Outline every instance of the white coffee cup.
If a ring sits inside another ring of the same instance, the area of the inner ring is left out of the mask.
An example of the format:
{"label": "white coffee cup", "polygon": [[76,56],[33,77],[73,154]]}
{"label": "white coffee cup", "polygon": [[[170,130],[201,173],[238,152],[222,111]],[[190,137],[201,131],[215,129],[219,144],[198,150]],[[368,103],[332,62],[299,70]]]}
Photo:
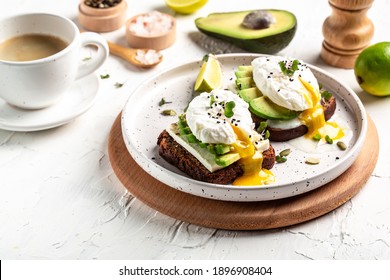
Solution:
{"label": "white coffee cup", "polygon": [[[109,52],[106,40],[99,34],[90,32],[80,33],[77,27],[72,21],[65,17],[59,15],[39,13],[27,14],[17,15],[6,19],[0,20],[0,43],[11,38],[27,34],[41,34],[54,36],[59,38],[66,42],[67,46],[62,50],[52,55],[40,59],[25,61],[10,61],[0,60],[0,97],[10,104],[25,109],[38,109],[47,107],[57,102],[70,87],[75,80],[81,78],[90,74],[99,68],[105,61],[108,56]],[[97,51],[89,61],[83,62],[80,54],[81,48],[88,45],[93,45],[97,47]]]}

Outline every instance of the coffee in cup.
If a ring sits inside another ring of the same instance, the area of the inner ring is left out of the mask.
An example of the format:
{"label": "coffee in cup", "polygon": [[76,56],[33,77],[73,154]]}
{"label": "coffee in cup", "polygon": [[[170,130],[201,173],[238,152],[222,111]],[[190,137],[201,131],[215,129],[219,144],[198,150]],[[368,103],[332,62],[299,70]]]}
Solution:
{"label": "coffee in cup", "polygon": [[[58,101],[71,86],[75,80],[91,74],[104,63],[109,53],[107,43],[101,35],[90,32],[80,33],[76,25],[70,20],[59,15],[39,13],[41,14],[29,14],[17,15],[0,21],[0,97],[12,105],[27,109],[38,109],[47,107]],[[79,55],[81,48],[91,44],[97,47],[97,52],[87,63],[83,63]]]}
{"label": "coffee in cup", "polygon": [[52,35],[38,34],[24,34],[26,35],[17,36],[7,40],[0,44],[0,60],[11,61],[28,61],[35,60],[47,57],[53,55],[62,50],[66,48],[68,44],[60,38]]}

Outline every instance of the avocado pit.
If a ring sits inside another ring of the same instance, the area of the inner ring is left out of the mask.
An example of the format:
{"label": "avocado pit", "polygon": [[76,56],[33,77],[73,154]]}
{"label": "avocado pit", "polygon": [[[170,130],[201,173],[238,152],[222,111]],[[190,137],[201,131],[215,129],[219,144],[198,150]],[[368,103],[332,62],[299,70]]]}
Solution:
{"label": "avocado pit", "polygon": [[276,22],[275,18],[268,12],[263,10],[258,10],[251,12],[245,16],[242,25],[247,28],[256,30],[261,29],[265,29],[270,27],[270,25]]}

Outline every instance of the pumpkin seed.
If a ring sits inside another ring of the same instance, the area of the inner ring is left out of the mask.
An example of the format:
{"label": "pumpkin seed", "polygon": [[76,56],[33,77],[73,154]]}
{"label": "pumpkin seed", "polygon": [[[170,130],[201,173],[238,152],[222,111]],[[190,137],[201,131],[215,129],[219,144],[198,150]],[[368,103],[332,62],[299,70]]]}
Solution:
{"label": "pumpkin seed", "polygon": [[283,150],[278,154],[283,157],[287,156],[291,153],[291,149],[288,148],[288,149]]}
{"label": "pumpkin seed", "polygon": [[287,158],[283,157],[279,155],[277,155],[275,159],[277,163],[283,163],[287,161]]}
{"label": "pumpkin seed", "polygon": [[169,109],[168,110],[164,110],[160,113],[163,115],[168,116],[174,116],[178,114],[174,111],[175,110]]}
{"label": "pumpkin seed", "polygon": [[346,150],[347,148],[346,144],[344,142],[340,141],[339,142],[338,140],[337,145],[341,150]]}
{"label": "pumpkin seed", "polygon": [[307,164],[315,165],[320,163],[320,159],[318,158],[307,158],[305,162]]}

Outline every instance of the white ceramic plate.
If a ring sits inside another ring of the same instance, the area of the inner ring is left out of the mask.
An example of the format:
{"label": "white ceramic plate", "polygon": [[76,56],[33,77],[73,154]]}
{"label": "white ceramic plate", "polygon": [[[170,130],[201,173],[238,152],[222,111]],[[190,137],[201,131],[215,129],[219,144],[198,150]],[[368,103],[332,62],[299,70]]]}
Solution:
{"label": "white ceramic plate", "polygon": [[[286,163],[276,164],[272,170],[276,177],[276,182],[270,185],[260,186],[238,186],[211,184],[194,180],[163,160],[158,153],[157,140],[158,136],[169,124],[177,121],[177,116],[162,116],[161,111],[165,109],[173,109],[180,115],[193,97],[193,86],[202,63],[200,60],[175,67],[153,77],[140,85],[131,95],[124,107],[122,115],[122,127],[125,143],[130,154],[143,169],[158,180],[178,190],[195,195],[218,200],[239,201],[258,201],[278,199],[301,194],[319,187],[341,175],[354,161],[361,149],[364,142],[367,128],[366,114],[363,105],[353,91],[335,78],[314,66],[309,65],[319,82],[337,98],[337,108],[335,114],[332,118],[345,128],[346,137],[342,140],[348,144],[348,149],[343,152],[334,145],[325,144],[315,149],[308,144],[315,142],[310,140],[296,140],[280,143],[273,143],[276,153],[290,147],[292,151]],[[257,55],[237,54],[218,55],[224,75],[224,85],[234,82],[234,72],[239,65],[248,65]],[[304,160],[309,157],[320,158],[321,162],[317,165],[307,165]],[[159,106],[159,101],[163,98],[171,103]]]}
{"label": "white ceramic plate", "polygon": [[59,126],[69,122],[82,114],[92,106],[97,96],[99,85],[99,80],[96,74],[92,74],[79,80],[78,79],[57,103],[47,108],[36,110],[28,110],[17,108],[8,104],[4,100],[0,99],[0,129],[15,131],[36,131],[43,130]]}

